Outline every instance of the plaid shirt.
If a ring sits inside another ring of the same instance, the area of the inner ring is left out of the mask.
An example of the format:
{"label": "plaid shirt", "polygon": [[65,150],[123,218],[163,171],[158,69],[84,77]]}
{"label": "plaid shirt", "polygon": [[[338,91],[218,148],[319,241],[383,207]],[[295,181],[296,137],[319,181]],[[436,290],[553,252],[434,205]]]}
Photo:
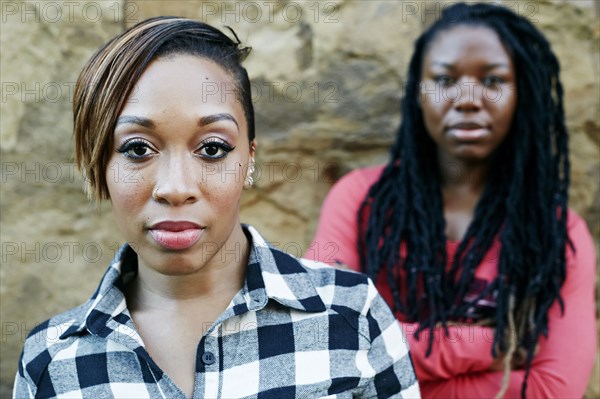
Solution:
{"label": "plaid shirt", "polygon": [[[252,227],[244,226],[252,241],[245,284],[199,342],[197,350],[194,398],[360,398],[421,397],[406,342],[399,325],[370,280],[362,274],[334,269],[321,263],[295,258],[270,246]],[[96,292],[85,304],[50,319],[32,331],[25,343],[14,387],[14,398],[185,398],[184,394],[150,357],[128,311],[123,291],[124,280],[136,276],[138,255],[126,244],[119,251]]]}

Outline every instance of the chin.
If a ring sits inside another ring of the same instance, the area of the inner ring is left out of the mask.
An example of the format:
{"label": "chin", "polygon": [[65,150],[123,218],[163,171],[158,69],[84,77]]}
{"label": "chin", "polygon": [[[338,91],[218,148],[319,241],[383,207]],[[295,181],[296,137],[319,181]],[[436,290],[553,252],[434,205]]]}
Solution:
{"label": "chin", "polygon": [[491,155],[486,151],[484,151],[480,148],[475,148],[472,146],[468,146],[456,150],[454,153],[455,158],[463,161],[464,162],[479,162],[486,161]]}
{"label": "chin", "polygon": [[151,262],[144,261],[144,263],[151,269],[165,276],[181,276],[195,273],[203,267],[203,261],[202,257],[190,252],[176,251],[163,252],[155,253],[154,251],[145,259],[151,259]]}
{"label": "chin", "polygon": [[176,277],[185,276],[193,274],[202,268],[195,268],[191,266],[187,268],[185,266],[179,265],[175,268],[171,268],[167,267],[162,269],[157,269],[157,272],[165,276]]}
{"label": "chin", "polygon": [[153,265],[153,269],[157,272],[165,276],[183,276],[195,273],[199,270],[202,269],[202,265],[194,264],[188,261],[176,259],[172,261],[168,261],[164,263]]}

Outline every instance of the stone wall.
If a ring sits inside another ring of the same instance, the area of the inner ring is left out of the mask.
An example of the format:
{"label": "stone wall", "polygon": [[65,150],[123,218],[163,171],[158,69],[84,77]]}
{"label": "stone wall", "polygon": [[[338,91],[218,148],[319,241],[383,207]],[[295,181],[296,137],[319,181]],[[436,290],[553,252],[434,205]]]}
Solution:
{"label": "stone wall", "polygon": [[[399,103],[413,41],[447,2],[342,1],[248,2],[216,1],[92,1],[54,2],[1,0],[1,149],[2,181],[0,194],[2,259],[0,290],[1,341],[0,398],[9,394],[25,334],[51,315],[82,303],[94,289],[121,240],[107,205],[89,205],[81,189],[82,184],[73,164],[70,102],[75,80],[84,63],[98,46],[136,22],[154,15],[179,15],[200,19],[218,26],[233,26],[240,38],[254,49],[246,64],[253,82],[259,145],[257,160],[260,172],[254,189],[243,194],[242,220],[257,226],[266,237],[292,253],[302,253],[312,238],[322,201],[332,183],[352,168],[384,162],[400,118]],[[506,5],[533,20],[548,37],[561,61],[568,125],[571,135],[572,185],[570,205],[586,219],[597,244],[600,237],[600,138],[599,7],[597,1],[502,1]],[[590,384],[587,397],[600,397],[600,381],[597,376]]]}

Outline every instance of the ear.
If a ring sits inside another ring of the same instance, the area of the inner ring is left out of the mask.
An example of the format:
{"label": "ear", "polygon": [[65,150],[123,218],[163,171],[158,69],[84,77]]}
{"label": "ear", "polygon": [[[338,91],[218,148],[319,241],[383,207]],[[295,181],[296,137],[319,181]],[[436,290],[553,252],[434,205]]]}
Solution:
{"label": "ear", "polygon": [[246,176],[244,180],[243,189],[246,190],[250,189],[254,183],[253,174],[255,170],[255,159],[254,159],[257,143],[255,139],[250,143],[249,154],[249,160],[246,171]]}

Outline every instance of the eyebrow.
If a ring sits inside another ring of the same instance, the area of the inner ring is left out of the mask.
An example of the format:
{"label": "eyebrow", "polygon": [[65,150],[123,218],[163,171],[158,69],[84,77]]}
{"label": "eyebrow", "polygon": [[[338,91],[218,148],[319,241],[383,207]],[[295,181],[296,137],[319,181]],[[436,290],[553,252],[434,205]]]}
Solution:
{"label": "eyebrow", "polygon": [[117,126],[123,124],[134,124],[149,128],[153,128],[156,126],[155,125],[150,119],[142,117],[137,116],[123,115],[125,116],[120,116],[117,120],[116,124]]}
{"label": "eyebrow", "polygon": [[[239,125],[237,121],[231,114],[227,113],[220,113],[218,114],[210,115],[199,118],[198,123],[199,126],[203,127],[219,121],[229,121],[233,122],[236,126],[239,133]],[[118,118],[116,124],[117,126],[123,124],[134,124],[142,126],[151,129],[155,127],[155,124],[150,119],[143,117],[127,115],[123,115]]]}
{"label": "eyebrow", "polygon": [[[484,67],[483,69],[487,71],[490,70],[500,67],[503,67],[510,68],[510,65],[506,63],[492,63],[494,64],[489,64]],[[433,61],[431,65],[441,66],[447,69],[451,70],[455,69],[455,65],[450,63]]]}
{"label": "eyebrow", "polygon": [[198,120],[198,125],[202,127],[220,121],[229,121],[233,122],[236,126],[239,133],[239,125],[237,121],[231,114],[227,113],[220,113],[218,114],[210,115],[202,117]]}

